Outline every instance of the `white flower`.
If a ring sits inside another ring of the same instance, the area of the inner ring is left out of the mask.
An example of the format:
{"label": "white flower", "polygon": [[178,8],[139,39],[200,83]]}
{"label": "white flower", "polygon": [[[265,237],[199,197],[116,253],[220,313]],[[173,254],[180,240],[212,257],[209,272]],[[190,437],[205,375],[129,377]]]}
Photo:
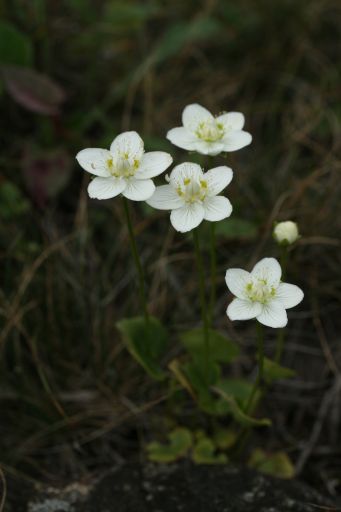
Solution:
{"label": "white flower", "polygon": [[217,195],[231,182],[233,175],[232,170],[226,166],[216,167],[204,173],[199,165],[194,163],[184,163],[174,167],[168,179],[170,184],[157,187],[151,198],[147,200],[147,203],[154,208],[164,210],[172,210],[170,218],[172,224],[175,229],[180,232],[186,232],[191,230],[198,226],[204,219],[210,221],[219,221],[230,216],[232,211],[232,206],[229,200],[225,197]]}
{"label": "white flower", "polygon": [[273,258],[264,258],[256,264],[251,273],[241,269],[229,269],[226,273],[226,283],[229,289],[236,297],[230,304],[227,309],[227,316],[232,320],[246,320],[255,318],[261,323],[269,327],[278,328],[284,327],[287,323],[287,317],[286,310],[295,306],[301,302],[304,295],[301,289],[295,285],[285,283],[281,282],[281,278],[282,270],[277,260]]}
{"label": "white flower", "polygon": [[167,138],[175,145],[186,150],[195,151],[207,155],[216,155],[222,152],[229,152],[238,150],[250,144],[252,140],[251,134],[242,130],[245,120],[243,114],[238,112],[231,112],[215,117],[205,108],[197,104],[190,104],[183,110],[182,119],[183,126],[174,128],[167,132]]}
{"label": "white flower", "polygon": [[285,221],[283,222],[279,222],[275,227],[273,233],[275,240],[280,244],[284,244],[289,245],[295,242],[299,238],[299,234],[297,224],[292,221]]}
{"label": "white flower", "polygon": [[155,186],[151,178],[157,176],[166,170],[172,163],[172,158],[168,153],[157,151],[144,153],[144,142],[135,130],[118,135],[111,144],[110,150],[95,148],[84,149],[77,154],[76,158],[83,169],[96,176],[87,187],[90,198],[107,199],[117,196],[121,193],[127,198],[136,201],[145,201],[154,193]]}

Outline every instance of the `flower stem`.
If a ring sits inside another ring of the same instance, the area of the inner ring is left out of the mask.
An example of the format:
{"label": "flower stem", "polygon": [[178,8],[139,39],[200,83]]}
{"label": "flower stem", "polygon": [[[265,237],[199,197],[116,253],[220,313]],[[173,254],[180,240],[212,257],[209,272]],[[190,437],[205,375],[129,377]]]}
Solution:
{"label": "flower stem", "polygon": [[207,308],[205,290],[205,279],[203,263],[200,248],[198,229],[193,229],[193,238],[195,250],[197,267],[199,280],[199,288],[201,307],[202,318],[203,324],[204,334],[205,368],[205,373],[206,383],[209,384],[209,362],[210,358],[209,335],[209,321],[207,313]]}
{"label": "flower stem", "polygon": [[216,253],[216,244],[215,227],[215,223],[210,222],[210,263],[211,279],[210,302],[210,309],[209,307],[210,315],[210,325],[213,326],[214,314],[214,309],[216,297],[216,272],[217,268]]}
{"label": "flower stem", "polygon": [[123,203],[126,220],[127,225],[129,234],[131,249],[134,261],[138,276],[139,284],[139,292],[141,305],[146,323],[148,325],[149,319],[145,288],[145,281],[143,269],[141,263],[137,249],[135,237],[130,214],[129,205],[127,199],[123,196]]}
{"label": "flower stem", "polygon": [[258,369],[258,374],[246,407],[245,412],[249,416],[252,412],[252,408],[255,396],[258,390],[262,385],[264,365],[264,336],[262,326],[259,322],[256,323],[257,331],[257,347]]}

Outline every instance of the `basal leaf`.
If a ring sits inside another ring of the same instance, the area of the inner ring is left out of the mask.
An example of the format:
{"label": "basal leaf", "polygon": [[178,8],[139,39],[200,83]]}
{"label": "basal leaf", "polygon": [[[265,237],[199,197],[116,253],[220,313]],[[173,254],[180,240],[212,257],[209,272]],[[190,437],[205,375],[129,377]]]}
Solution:
{"label": "basal leaf", "polygon": [[161,462],[166,463],[173,462],[186,455],[192,444],[192,434],[188,429],[179,427],[171,432],[168,436],[169,440],[168,444],[162,444],[158,442],[153,442],[147,445],[148,459],[154,462]]}
{"label": "basal leaf", "polygon": [[[216,362],[230,362],[237,358],[239,354],[239,347],[232,341],[227,338],[219,332],[211,329],[209,329],[209,353],[211,361]],[[202,361],[206,355],[204,329],[199,328],[197,329],[190,330],[181,334],[180,339],[189,353],[196,359],[200,358]]]}
{"label": "basal leaf", "polygon": [[193,461],[198,464],[223,464],[227,463],[228,459],[225,454],[220,453],[216,454],[216,447],[211,439],[207,437],[201,437],[195,445],[193,449],[192,456]]}
{"label": "basal leaf", "polygon": [[272,453],[268,453],[263,450],[259,448],[253,451],[248,462],[248,466],[256,469],[262,472],[279,478],[288,479],[293,478],[295,474],[295,469],[288,455],[284,451],[280,451]]}
{"label": "basal leaf", "polygon": [[296,375],[296,372],[290,368],[284,367],[273,361],[267,358],[264,358],[264,380],[269,384],[276,380],[290,378]]}

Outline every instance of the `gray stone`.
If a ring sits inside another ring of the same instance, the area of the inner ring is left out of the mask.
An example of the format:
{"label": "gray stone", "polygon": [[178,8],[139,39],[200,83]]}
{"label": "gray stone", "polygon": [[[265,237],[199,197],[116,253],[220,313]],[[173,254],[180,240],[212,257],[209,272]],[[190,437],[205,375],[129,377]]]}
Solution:
{"label": "gray stone", "polygon": [[325,512],[336,510],[329,500],[322,497],[314,490],[299,482],[279,480],[245,469],[228,466],[196,466],[189,463],[165,466],[155,465],[142,466],[130,464],[115,468],[90,486],[75,484],[64,489],[46,489],[29,502],[26,512],[316,512],[321,509]]}

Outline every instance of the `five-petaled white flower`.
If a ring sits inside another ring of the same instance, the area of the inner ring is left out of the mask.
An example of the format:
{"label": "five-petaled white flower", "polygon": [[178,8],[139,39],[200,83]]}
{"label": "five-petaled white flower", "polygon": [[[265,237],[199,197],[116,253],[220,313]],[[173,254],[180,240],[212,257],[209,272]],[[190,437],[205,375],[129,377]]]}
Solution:
{"label": "five-petaled white flower", "polygon": [[83,169],[96,176],[89,185],[88,190],[90,198],[107,199],[117,196],[121,193],[127,198],[136,201],[144,201],[150,197],[155,190],[155,186],[151,178],[157,176],[166,170],[172,163],[172,157],[167,153],[158,151],[145,153],[143,141],[136,131],[130,131],[118,135],[113,141],[109,150],[96,148],[84,149],[77,154],[76,158]]}
{"label": "five-petaled white flower", "polygon": [[229,112],[215,117],[205,108],[196,103],[186,106],[182,114],[182,120],[183,126],[174,128],[167,132],[167,137],[174,145],[187,150],[198,152],[202,154],[214,156],[222,152],[229,152],[238,150],[250,144],[252,140],[251,134],[242,130],[245,120],[243,114],[238,112]]}
{"label": "five-petaled white flower", "polygon": [[295,285],[281,282],[281,277],[282,271],[280,265],[276,259],[272,258],[264,258],[256,264],[251,273],[241,269],[229,269],[226,273],[226,283],[230,291],[237,297],[230,304],[227,309],[227,316],[232,320],[246,320],[255,318],[261,323],[267,326],[275,328],[283,328],[288,322],[286,310],[295,306],[301,302],[304,296],[302,290]]}
{"label": "five-petaled white flower", "polygon": [[233,170],[225,166],[214,168],[204,173],[199,165],[194,163],[184,163],[174,167],[169,177],[165,177],[170,184],[157,187],[151,198],[147,200],[147,204],[157,209],[166,210],[172,210],[170,218],[172,224],[175,229],[180,232],[187,232],[197,227],[204,219],[210,221],[219,221],[230,216],[232,211],[232,206],[229,200],[225,197],[217,195],[231,182],[233,175]]}

